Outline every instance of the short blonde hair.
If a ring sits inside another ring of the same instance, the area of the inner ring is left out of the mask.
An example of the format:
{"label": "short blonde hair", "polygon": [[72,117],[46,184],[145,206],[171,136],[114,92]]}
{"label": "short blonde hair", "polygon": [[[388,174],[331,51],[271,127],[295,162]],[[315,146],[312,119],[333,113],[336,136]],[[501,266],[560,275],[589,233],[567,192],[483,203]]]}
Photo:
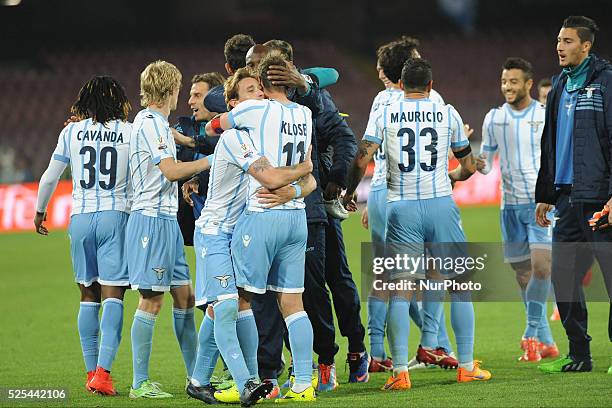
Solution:
{"label": "short blonde hair", "polygon": [[165,61],[157,60],[146,67],[140,75],[140,86],[141,106],[146,107],[154,104],[159,106],[164,105],[175,89],[180,88],[182,79],[182,74],[175,65]]}
{"label": "short blonde hair", "polygon": [[237,69],[234,74],[225,81],[224,88],[224,92],[225,100],[228,110],[231,110],[229,103],[230,100],[235,99],[239,99],[238,90],[238,85],[240,81],[246,78],[253,78],[258,80],[258,77],[247,67]]}

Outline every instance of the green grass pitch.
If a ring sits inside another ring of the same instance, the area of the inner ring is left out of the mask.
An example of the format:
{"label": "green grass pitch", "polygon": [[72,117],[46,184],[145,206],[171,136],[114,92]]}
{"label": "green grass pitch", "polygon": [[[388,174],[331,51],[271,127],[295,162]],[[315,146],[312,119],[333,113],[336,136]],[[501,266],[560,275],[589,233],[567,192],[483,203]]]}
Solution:
{"label": "green grass pitch", "polygon": [[[123,338],[113,370],[116,385],[121,395],[114,398],[86,394],[83,386],[85,377],[76,324],[79,296],[71,272],[68,241],[65,231],[52,231],[50,236],[46,238],[30,233],[0,235],[1,294],[0,311],[2,325],[0,331],[0,388],[32,388],[65,387],[69,388],[69,401],[65,403],[52,403],[0,401],[0,406],[25,406],[120,407],[198,406],[202,403],[187,398],[183,390],[185,379],[183,363],[172,329],[171,300],[168,296],[155,330],[150,374],[153,380],[161,382],[166,390],[175,394],[174,399],[133,401],[127,398],[131,377],[130,327],[138,296],[130,291],[126,296]],[[340,387],[337,391],[320,395],[317,406],[341,407],[354,406],[456,406],[612,406],[612,376],[606,374],[612,354],[612,348],[607,339],[608,304],[592,302],[589,307],[594,369],[592,373],[546,375],[539,372],[535,366],[517,363],[518,345],[525,322],[524,306],[518,302],[476,303],[476,331],[475,354],[493,374],[492,380],[486,383],[456,384],[454,371],[435,369],[418,370],[411,373],[413,388],[407,392],[393,393],[378,391],[388,376],[375,373],[368,384],[347,384],[348,370],[345,366],[346,340],[338,334],[337,340],[341,347],[336,359]],[[469,241],[499,241],[498,209],[494,208],[470,208],[462,210],[463,224]],[[343,224],[350,262],[355,279],[359,280],[360,242],[368,240],[368,232],[360,226],[358,216],[354,215]],[[562,352],[566,352],[567,344],[560,322],[552,322],[553,332]],[[414,351],[418,344],[418,331],[412,325],[409,348]],[[194,273],[193,249],[187,248],[188,259]],[[362,302],[362,320],[366,323],[366,303]],[[592,285],[602,285],[601,277],[595,276]],[[197,311],[197,325],[203,315]]]}

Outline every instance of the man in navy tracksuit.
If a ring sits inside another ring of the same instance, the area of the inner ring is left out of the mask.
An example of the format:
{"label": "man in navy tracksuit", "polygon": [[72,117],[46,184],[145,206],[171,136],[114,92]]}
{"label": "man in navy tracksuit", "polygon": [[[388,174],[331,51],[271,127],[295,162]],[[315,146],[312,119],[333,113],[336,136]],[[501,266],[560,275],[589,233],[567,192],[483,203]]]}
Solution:
{"label": "man in navy tracksuit", "polygon": [[[219,138],[207,136],[204,129],[207,122],[212,118],[213,114],[205,108],[203,103],[205,95],[210,89],[223,83],[224,79],[219,73],[206,73],[193,76],[188,103],[194,115],[179,117],[178,122],[172,127],[180,133],[174,135],[177,143],[177,159],[184,162],[196,160],[213,153],[217,142]],[[184,241],[186,246],[193,246],[193,239],[195,223],[203,207],[207,192],[209,171],[203,171],[193,178],[198,178],[199,186],[198,193],[192,193],[193,209],[182,197],[181,188],[184,181],[179,182],[179,203],[177,217]]]}
{"label": "man in navy tracksuit", "polygon": [[[553,87],[548,97],[546,109],[546,121],[541,144],[541,165],[536,186],[536,220],[542,227],[551,225],[545,214],[556,206],[555,223],[553,231],[552,277],[558,309],[569,340],[569,355],[538,367],[545,372],[592,371],[590,337],[587,332],[587,309],[581,283],[595,256],[601,268],[608,293],[612,300],[612,228],[592,229],[588,222],[595,212],[601,211],[604,205],[612,206],[612,64],[590,53],[597,27],[593,20],[580,16],[571,16],[565,20],[558,36],[557,50],[562,72],[553,78]],[[612,301],[608,332],[612,342]]]}
{"label": "man in navy tracksuit", "polygon": [[[341,227],[339,221],[327,215],[323,202],[323,196],[330,198],[336,197],[344,186],[347,170],[356,152],[355,137],[336,107],[327,91],[318,89],[319,79],[316,74],[326,75],[325,69],[306,70],[314,82],[311,86],[312,95],[308,98],[293,92],[290,99],[307,106],[313,111],[314,126],[312,158],[314,166],[313,175],[317,181],[318,189],[305,199],[308,230],[303,303],[313,325],[314,339],[314,350],[319,356],[319,391],[331,390],[337,386],[334,358],[339,349],[335,341],[335,329],[331,302],[327,286],[331,289],[341,332],[345,336],[349,338],[349,362],[351,369],[349,380],[353,382],[366,381],[368,361],[364,343],[365,330],[361,322],[359,297],[346,260]],[[275,380],[283,364],[281,360],[283,340],[279,333],[284,333],[284,323],[279,313],[274,294],[254,295],[251,303],[258,327],[259,337],[258,361],[260,377]],[[282,40],[271,40],[263,46],[257,44],[247,54],[247,65],[254,65],[271,48],[280,51],[291,62],[293,58],[291,45]],[[319,153],[329,151],[326,165],[320,162]],[[283,80],[300,77],[288,72]],[[213,98],[210,93],[206,101]]]}

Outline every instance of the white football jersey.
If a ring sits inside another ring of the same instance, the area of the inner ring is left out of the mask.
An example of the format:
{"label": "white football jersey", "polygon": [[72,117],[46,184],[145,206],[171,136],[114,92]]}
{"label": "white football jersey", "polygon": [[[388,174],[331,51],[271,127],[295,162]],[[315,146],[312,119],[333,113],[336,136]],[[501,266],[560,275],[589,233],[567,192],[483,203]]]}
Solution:
{"label": "white football jersey", "polygon": [[486,116],[483,123],[481,152],[490,155],[499,153],[502,178],[502,208],[506,205],[511,205],[535,203],[535,187],[540,165],[540,143],[545,121],[545,106],[534,100],[530,106],[521,111],[515,111],[507,104],[490,110]]}
{"label": "white football jersey", "polygon": [[141,211],[144,215],[156,217],[166,217],[175,218],[178,210],[178,182],[170,182],[162,173],[158,166],[162,159],[171,158],[176,161],[176,146],[167,119],[157,112],[145,108],[137,114],[133,124],[130,145],[130,168],[134,199],[133,197],[132,211]]}
{"label": "white football jersey", "polygon": [[[384,151],[384,142],[374,156],[374,169],[371,182],[371,189],[386,188],[387,175]],[[368,128],[370,125],[370,121],[373,121],[375,117],[374,115],[380,106],[384,106],[397,101],[403,98],[404,94],[403,90],[395,88],[388,88],[378,93],[374,100],[372,105],[368,122]],[[430,93],[429,99],[440,104],[444,104],[444,101],[441,95],[436,91],[432,89]]]}
{"label": "white football jersey", "polygon": [[452,106],[436,103],[428,98],[418,99],[402,99],[396,102],[382,106],[378,109],[374,119],[366,131],[365,139],[385,146],[384,152],[387,166],[387,175],[388,201],[427,199],[451,195],[452,191],[448,171],[448,148],[459,148],[469,145],[460,116]]}
{"label": "white football jersey", "polygon": [[229,129],[222,134],[215,148],[213,161],[210,172],[207,198],[200,216],[196,222],[196,227],[201,229],[202,233],[215,235],[220,232],[231,234],[238,218],[245,208],[248,188],[248,176],[247,172],[250,166],[261,157],[254,148],[249,132],[233,129]]}
{"label": "white football jersey", "polygon": [[129,158],[129,149],[132,127],[131,123],[118,120],[109,121],[105,124],[94,123],[90,118],[82,121],[70,123],[61,132],[53,155],[53,159],[70,164],[73,184],[72,195],[73,199],[72,214],[79,214],[110,210],[129,212],[130,207],[131,191],[128,174]]}
{"label": "white football jersey", "polygon": [[[256,150],[261,156],[265,156],[273,167],[293,166],[304,161],[306,153],[311,143],[312,133],[312,115],[309,108],[295,103],[284,105],[274,100],[249,100],[241,103],[228,113],[228,118],[233,128],[244,129],[248,130]],[[303,209],[305,206],[303,198],[296,198],[285,204],[269,209],[259,203],[256,194],[261,185],[256,179],[249,175],[248,200],[248,210],[260,212],[269,210],[288,209]]]}

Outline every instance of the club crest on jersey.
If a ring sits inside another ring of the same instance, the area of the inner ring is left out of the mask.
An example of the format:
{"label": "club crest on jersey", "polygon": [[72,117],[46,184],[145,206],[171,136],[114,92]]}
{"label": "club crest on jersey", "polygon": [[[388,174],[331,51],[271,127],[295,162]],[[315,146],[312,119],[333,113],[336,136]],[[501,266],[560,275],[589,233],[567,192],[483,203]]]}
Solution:
{"label": "club crest on jersey", "polygon": [[166,268],[160,267],[155,267],[157,268],[152,268],[152,269],[155,273],[158,280],[161,281],[166,270]]}
{"label": "club crest on jersey", "polygon": [[592,87],[587,87],[585,88],[584,88],[587,93],[586,96],[588,98],[592,98],[593,94],[593,90],[594,91],[598,88]]}
{"label": "club crest on jersey", "polygon": [[242,238],[243,243],[244,247],[248,247],[251,241],[252,237],[251,237],[248,235],[243,235]]}
{"label": "club crest on jersey", "polygon": [[242,151],[243,157],[244,158],[248,158],[252,156],[252,152],[250,148],[247,145],[243,143],[240,147]]}
{"label": "club crest on jersey", "polygon": [[230,275],[225,275],[221,276],[215,276],[216,279],[220,281],[219,282],[222,288],[227,288],[229,284],[229,279],[230,281],[231,277]]}
{"label": "club crest on jersey", "polygon": [[141,239],[141,243],[144,250],[147,246],[149,241],[149,237],[148,236],[143,236]]}
{"label": "club crest on jersey", "polygon": [[530,124],[532,131],[537,132],[539,128],[540,125],[544,123],[543,121],[528,121],[529,125]]}
{"label": "club crest on jersey", "polygon": [[166,145],[164,140],[162,136],[160,135],[158,138],[157,143],[158,141],[158,150],[163,150],[167,148],[167,145]]}

